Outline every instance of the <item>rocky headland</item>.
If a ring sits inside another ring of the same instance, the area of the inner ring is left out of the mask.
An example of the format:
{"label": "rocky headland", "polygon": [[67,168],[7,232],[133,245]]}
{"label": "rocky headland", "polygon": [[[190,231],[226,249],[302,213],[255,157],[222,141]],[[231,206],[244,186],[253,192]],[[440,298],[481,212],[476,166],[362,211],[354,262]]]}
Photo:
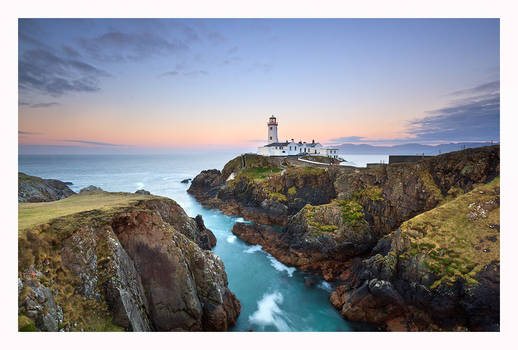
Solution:
{"label": "rocky headland", "polygon": [[43,179],[35,176],[31,176],[20,172],[18,174],[18,202],[46,202],[59,200],[70,196],[75,193],[69,188],[67,183],[53,179]]}
{"label": "rocky headland", "polygon": [[[202,217],[190,218],[176,202],[170,199],[146,194],[112,193],[96,190],[74,195],[58,202],[46,203],[21,203],[19,212],[25,228],[19,231],[19,260],[18,281],[19,329],[23,331],[33,330],[48,331],[226,331],[234,324],[240,312],[240,303],[229,289],[223,262],[210,250],[216,243],[216,237],[205,227]],[[56,212],[55,217],[47,217],[49,212]]]}
{"label": "rocky headland", "polygon": [[[449,153],[412,163],[393,164],[369,169],[334,166],[302,166],[285,158],[269,158],[248,154],[236,157],[221,170],[205,170],[194,179],[188,191],[205,206],[218,209],[227,214],[239,215],[255,224],[236,223],[232,231],[248,243],[261,245],[281,262],[306,270],[319,271],[326,280],[334,280],[341,284],[332,294],[331,301],[346,319],[357,321],[379,323],[390,330],[493,330],[498,329],[499,305],[499,177],[500,168],[499,145]],[[282,226],[278,230],[267,225]]]}

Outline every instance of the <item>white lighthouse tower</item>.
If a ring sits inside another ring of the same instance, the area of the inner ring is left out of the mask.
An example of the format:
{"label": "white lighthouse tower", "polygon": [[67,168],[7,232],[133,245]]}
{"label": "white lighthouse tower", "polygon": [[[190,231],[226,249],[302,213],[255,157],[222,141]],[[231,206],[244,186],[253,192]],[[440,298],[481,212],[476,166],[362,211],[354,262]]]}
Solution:
{"label": "white lighthouse tower", "polygon": [[272,115],[269,119],[268,124],[267,122],[268,128],[268,143],[276,143],[278,142],[278,138],[277,129],[278,124],[275,117]]}

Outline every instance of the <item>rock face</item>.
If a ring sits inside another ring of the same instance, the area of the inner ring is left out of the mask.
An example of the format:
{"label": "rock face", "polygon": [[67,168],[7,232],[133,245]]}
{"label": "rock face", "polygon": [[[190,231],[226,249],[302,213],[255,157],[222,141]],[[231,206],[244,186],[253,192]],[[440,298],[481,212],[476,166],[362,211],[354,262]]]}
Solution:
{"label": "rock face", "polygon": [[[228,214],[240,215],[258,224],[236,223],[232,231],[248,243],[260,245],[283,263],[304,269],[319,271],[326,280],[338,280],[343,284],[333,294],[331,300],[345,318],[356,321],[382,323],[391,330],[476,329],[497,329],[499,313],[499,250],[495,242],[499,241],[499,189],[494,188],[500,172],[499,145],[449,153],[412,163],[395,164],[365,169],[347,167],[309,168],[292,168],[284,165],[282,160],[256,156],[240,156],[229,162],[221,172],[214,170],[203,172],[194,179],[189,190],[203,205],[219,209]],[[475,200],[478,195],[474,188],[485,193],[485,199]],[[283,228],[279,230],[260,224],[279,225]],[[480,255],[491,260],[478,260],[473,257]],[[432,245],[429,252],[421,250]],[[467,235],[466,227],[470,227],[471,233]],[[479,189],[480,185],[492,188]],[[477,236],[478,242],[470,241]],[[474,200],[466,204],[467,198]]]}
{"label": "rock face", "polygon": [[211,208],[218,208],[224,213],[230,215],[239,215],[249,220],[264,224],[279,225],[285,224],[288,216],[296,213],[307,204],[317,205],[327,203],[336,196],[333,183],[337,170],[306,167],[282,169],[276,160],[257,155],[247,154],[238,157],[228,163],[221,172],[215,169],[203,171],[193,179],[188,191],[202,204]]}
{"label": "rock face", "polygon": [[100,331],[122,330],[143,331],[226,331],[234,324],[240,312],[240,303],[228,287],[227,277],[222,261],[209,250],[215,243],[215,237],[204,225],[202,217],[190,218],[176,202],[162,197],[152,197],[129,206],[80,213],[58,219],[23,233],[19,239],[19,314],[25,322],[29,319],[37,329],[44,331],[71,330]]}
{"label": "rock face", "polygon": [[[495,179],[488,184],[476,186],[474,190],[403,223],[396,231],[381,239],[373,250],[371,258],[354,261],[348,280],[333,293],[331,300],[347,319],[368,322],[386,322],[390,330],[394,326],[410,330],[468,329],[473,330],[499,330],[499,225],[499,180]],[[394,323],[395,318],[402,318],[403,322]]]}
{"label": "rock face", "polygon": [[44,179],[37,177],[24,174],[20,172],[18,175],[18,202],[46,202],[58,200],[68,197],[74,193],[67,185],[67,184],[61,181],[52,179]]}

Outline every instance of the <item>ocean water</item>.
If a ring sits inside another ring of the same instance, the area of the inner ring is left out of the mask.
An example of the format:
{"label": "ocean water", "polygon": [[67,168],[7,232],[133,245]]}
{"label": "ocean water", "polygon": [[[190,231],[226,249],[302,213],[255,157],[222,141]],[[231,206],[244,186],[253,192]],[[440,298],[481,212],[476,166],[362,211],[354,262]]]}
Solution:
{"label": "ocean water", "polygon": [[[328,301],[333,286],[322,279],[283,264],[257,246],[249,245],[232,234],[231,229],[236,221],[243,221],[243,218],[225,215],[218,211],[204,208],[195,201],[186,191],[189,185],[180,183],[184,178],[192,178],[205,169],[222,169],[225,163],[238,154],[218,153],[209,157],[205,154],[145,155],[25,155],[19,156],[19,171],[45,178],[51,178],[73,182],[70,187],[75,191],[89,185],[94,185],[108,191],[122,191],[133,192],[139,189],[145,189],[154,194],[172,198],[182,206],[189,216],[202,215],[206,225],[217,236],[217,244],[214,251],[224,262],[229,281],[229,286],[241,302],[242,311],[232,331],[352,331],[359,327],[344,320]],[[311,279],[311,285],[305,285],[305,279]]]}

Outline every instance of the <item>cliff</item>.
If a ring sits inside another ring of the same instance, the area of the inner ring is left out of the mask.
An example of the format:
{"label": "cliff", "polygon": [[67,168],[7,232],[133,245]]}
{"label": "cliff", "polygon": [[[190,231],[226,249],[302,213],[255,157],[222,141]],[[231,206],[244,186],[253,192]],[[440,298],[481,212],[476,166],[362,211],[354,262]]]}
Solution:
{"label": "cliff", "polygon": [[19,212],[25,228],[19,231],[19,278],[18,282],[19,330],[63,331],[110,331],[117,330],[140,331],[227,331],[235,322],[240,310],[240,303],[229,288],[223,262],[209,250],[215,243],[215,237],[204,225],[202,217],[190,218],[177,203],[170,199],[147,195],[96,191],[73,196],[57,202],[20,204]]}
{"label": "cliff", "polygon": [[[326,280],[334,280],[345,284],[333,296],[333,302],[347,319],[370,322],[392,322],[393,318],[380,316],[379,309],[389,315],[397,314],[409,323],[412,315],[428,315],[436,311],[429,306],[432,299],[424,299],[414,305],[415,295],[401,287],[398,291],[400,298],[387,287],[396,277],[386,280],[373,275],[369,278],[364,276],[361,261],[379,260],[380,245],[388,244],[386,236],[405,226],[410,219],[429,213],[429,226],[435,228],[444,224],[449,225],[457,220],[452,211],[442,217],[436,214],[456,201],[475,195],[474,188],[497,181],[500,171],[499,145],[443,154],[412,163],[396,164],[366,169],[333,166],[309,168],[291,166],[288,159],[277,158],[270,160],[270,165],[247,166],[235,159],[226,165],[223,172],[215,170],[200,174],[192,183],[190,191],[202,203],[232,214],[241,215],[256,224],[236,223],[232,231],[248,243],[260,245],[283,263],[307,270],[319,271]],[[499,298],[499,280],[494,269],[499,260],[498,250],[494,260],[479,268],[472,280],[491,280],[494,298],[486,302],[474,288],[473,303],[492,310],[492,321],[499,316],[493,302]],[[442,313],[436,312],[452,322],[430,322],[431,328],[450,329],[457,326],[478,329],[479,323],[466,321],[466,317],[476,318],[476,311],[469,314],[459,308]],[[362,293],[379,287],[384,291],[370,293],[364,304],[356,308],[358,293],[352,300],[348,299],[357,288]],[[454,274],[447,280],[435,274],[434,287],[441,291],[442,286],[464,278]],[[468,259],[471,252],[461,241],[455,254],[462,259]],[[417,281],[435,267],[432,263],[429,267],[425,267],[413,272]],[[423,324],[416,321],[404,329],[426,329]],[[451,231],[445,234],[453,239],[461,228],[450,227]],[[407,289],[414,290],[417,282],[412,280],[407,280]],[[486,232],[476,225],[469,228],[480,234]],[[263,224],[283,226],[280,232]],[[372,311],[376,316],[360,313],[361,308]],[[499,240],[499,230],[493,230],[492,239]],[[400,305],[421,311],[412,313]],[[375,302],[391,306],[384,309]],[[432,284],[421,284],[428,290]],[[499,227],[499,223],[491,223],[492,227]],[[258,159],[255,164],[267,161]],[[462,288],[459,293],[469,293]],[[499,213],[499,207],[491,209]],[[386,299],[389,293],[394,299]],[[402,302],[396,307],[396,300]]]}
{"label": "cliff", "polygon": [[58,200],[68,197],[74,193],[67,185],[67,184],[61,181],[52,179],[44,179],[34,176],[27,175],[20,172],[18,174],[18,202],[46,202]]}
{"label": "cliff", "polygon": [[204,171],[194,178],[188,190],[199,202],[206,206],[219,209],[227,215],[240,215],[247,219],[260,223],[276,225],[283,225],[286,221],[288,216],[296,213],[307,204],[317,205],[327,203],[337,195],[332,184],[337,173],[334,168],[305,166],[301,167],[292,166],[288,159],[271,158],[250,154],[239,156],[227,163],[221,172],[215,169]]}
{"label": "cliff", "polygon": [[335,306],[348,319],[355,321],[386,323],[390,330],[445,330],[499,330],[499,298],[500,278],[499,201],[500,193],[499,178],[487,184],[476,186],[473,190],[401,224],[399,228],[381,239],[373,250],[369,259],[356,259],[346,283],[333,292],[331,300]]}

